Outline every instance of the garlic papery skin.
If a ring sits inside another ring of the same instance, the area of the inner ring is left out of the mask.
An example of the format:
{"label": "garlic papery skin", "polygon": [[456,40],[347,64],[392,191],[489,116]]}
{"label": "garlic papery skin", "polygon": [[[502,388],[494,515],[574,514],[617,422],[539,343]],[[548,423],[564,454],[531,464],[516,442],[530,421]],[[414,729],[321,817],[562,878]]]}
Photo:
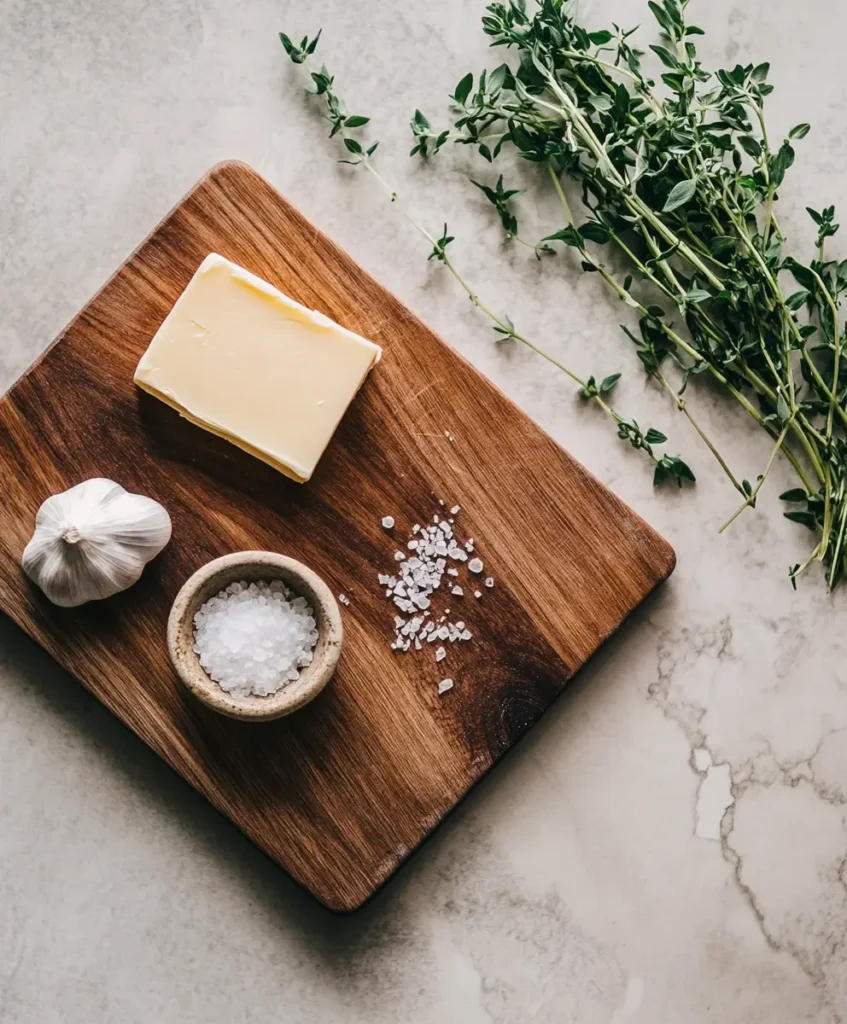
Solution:
{"label": "garlic papery skin", "polygon": [[172,528],[170,517],[162,505],[148,497],[129,493],[119,484],[103,478],[93,478],[49,498],[42,504],[37,514],[34,534],[22,556],[23,570],[53,604],[63,607],[76,607],[90,601],[107,598],[132,586],[140,577],[146,564],[163,550],[171,538]]}

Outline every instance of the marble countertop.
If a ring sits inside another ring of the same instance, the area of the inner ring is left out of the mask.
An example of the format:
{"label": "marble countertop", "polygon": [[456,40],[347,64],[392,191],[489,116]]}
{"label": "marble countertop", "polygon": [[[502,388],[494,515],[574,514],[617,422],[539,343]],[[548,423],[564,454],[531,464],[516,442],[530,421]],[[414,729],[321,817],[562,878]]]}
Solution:
{"label": "marble countertop", "polygon": [[[225,1024],[284,1020],[304,1024],[547,1024],[774,1024],[847,1020],[847,591],[828,597],[814,575],[792,592],[786,568],[804,557],[808,535],[785,521],[774,497],[790,477],[780,466],[759,507],[721,538],[716,529],[737,502],[702,446],[639,371],[616,326],[623,315],[592,279],[502,246],[481,196],[465,182],[470,153],[451,153],[437,171],[409,161],[408,113],[417,105],[436,115],[460,75],[490,59],[478,25],[482,0],[311,0],[133,2],[129,0],[5,0],[0,11],[0,238],[0,386],[11,384],[154,224],[213,162],[234,157],[248,161],[674,543],[680,563],[672,580],[603,651],[522,745],[498,768],[370,906],[347,919],[323,912],[7,621],[0,621],[0,1013],[3,1024]],[[782,222],[800,247],[808,243],[805,205],[847,204],[844,55],[847,7],[832,0],[692,0],[709,64],[772,61],[771,125],[777,133],[807,119],[815,125],[784,190]],[[322,26],[324,53],[353,109],[373,116],[382,169],[427,224],[452,226],[456,256],[484,296],[586,373],[624,372],[618,399],[641,420],[663,427],[699,474],[696,490],[654,492],[643,462],[530,351],[494,345],[488,328],[368,178],[343,167],[278,44],[279,29],[298,35]],[[692,399],[740,474],[756,478],[770,447],[719,394],[700,388]],[[585,0],[585,19],[648,22],[641,0]]]}

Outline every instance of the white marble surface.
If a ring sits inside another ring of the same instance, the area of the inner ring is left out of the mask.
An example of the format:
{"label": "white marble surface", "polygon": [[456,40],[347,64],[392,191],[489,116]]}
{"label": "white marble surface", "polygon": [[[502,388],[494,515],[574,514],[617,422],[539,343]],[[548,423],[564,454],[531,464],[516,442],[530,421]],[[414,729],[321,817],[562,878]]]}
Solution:
{"label": "white marble surface", "polygon": [[[793,594],[785,570],[802,555],[808,537],[781,518],[775,478],[761,507],[720,539],[716,528],[735,502],[702,448],[638,371],[615,326],[622,315],[593,280],[500,248],[480,195],[465,184],[463,153],[451,154],[441,172],[421,170],[408,160],[407,116],[416,104],[435,114],[460,74],[490,57],[477,27],[480,0],[311,0],[168,0],[4,0],[0,6],[0,310],[0,384],[20,373],[174,201],[216,160],[238,156],[254,165],[675,543],[680,565],[670,584],[597,659],[540,725],[367,910],[345,919],[321,911],[6,621],[0,622],[0,1019],[6,1024],[175,1024],[290,1021],[305,1024],[600,1022],[759,1024],[844,1021],[847,1001],[847,691],[845,593],[829,599],[815,578]],[[383,146],[380,166],[435,228],[446,218],[459,236],[454,253],[484,294],[585,372],[626,371],[619,402],[669,433],[700,475],[696,492],[654,493],[641,461],[530,352],[495,348],[487,328],[369,181],[340,166],[278,45],[278,29],[299,33],[324,26],[324,51],[354,108],[372,115]],[[805,120],[815,123],[784,193],[785,222],[792,236],[806,238],[805,204],[844,203],[847,8],[833,0],[694,0],[710,61],[772,60],[774,130]],[[695,404],[741,474],[755,477],[769,448],[722,398],[701,392]],[[586,1],[586,17],[647,22],[640,0]]]}

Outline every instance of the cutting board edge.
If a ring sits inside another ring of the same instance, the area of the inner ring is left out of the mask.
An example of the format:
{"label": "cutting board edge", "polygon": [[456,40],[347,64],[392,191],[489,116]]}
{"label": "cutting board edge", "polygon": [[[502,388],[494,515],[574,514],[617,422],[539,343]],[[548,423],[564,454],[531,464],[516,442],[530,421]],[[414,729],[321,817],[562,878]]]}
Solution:
{"label": "cutting board edge", "polygon": [[248,170],[260,177],[248,164],[239,160],[224,160],[218,162],[188,189],[179,200],[172,204],[166,213],[158,219],[155,225],[119,264],[116,268],[90,296],[53,339],[24,370],[19,373],[10,384],[0,395],[0,403],[10,397],[12,393],[49,355],[87,310],[128,266],[136,256],[153,238],[182,205],[212,174],[229,166]]}
{"label": "cutting board edge", "polygon": [[506,747],[474,774],[467,789],[451,803],[436,821],[428,827],[419,840],[402,856],[385,863],[384,875],[365,897],[339,898],[311,887],[298,877],[297,872],[271,854],[208,795],[195,785],[171,763],[166,754],[154,748],[127,722],[103,701],[74,669],[64,663],[59,655],[46,648],[41,640],[31,632],[23,618],[5,608],[0,610],[29,640],[48,655],[56,665],[103,707],[127,731],[156,757],[195,794],[201,797],[209,807],[250,843],[257,851],[285,873],[297,887],[316,900],[323,908],[332,913],[342,915],[354,913],[369,904],[408,862],[418,854],[444,821],[449,817],[490,777],[492,772],[532,731],[534,726],[560,699],[587,666],[626,624],[635,612],[654,596],[667,580],[669,575],[657,580],[641,603],[628,612],[598,644],[580,668],[565,678],[554,697],[538,716]]}

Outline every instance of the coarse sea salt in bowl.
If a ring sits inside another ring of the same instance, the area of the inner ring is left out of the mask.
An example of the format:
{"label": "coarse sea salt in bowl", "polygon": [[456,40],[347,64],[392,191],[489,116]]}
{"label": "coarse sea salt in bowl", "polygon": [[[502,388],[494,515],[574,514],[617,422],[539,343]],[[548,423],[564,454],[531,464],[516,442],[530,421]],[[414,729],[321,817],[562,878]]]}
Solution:
{"label": "coarse sea salt in bowl", "polygon": [[[246,551],[223,556],[200,568],[184,585],[173,603],[168,624],[168,644],[171,660],[182,682],[202,703],[227,716],[247,721],[271,720],[294,712],[318,695],[333,675],[344,642],[341,614],[332,592],[320,577],[301,562],[274,552]],[[281,654],[287,659],[296,650],[300,657],[295,660],[296,678],[288,679],[288,671],[277,691],[263,696],[249,690],[275,688],[280,682],[265,665]],[[210,672],[220,674],[220,684],[202,666],[198,645]]]}

